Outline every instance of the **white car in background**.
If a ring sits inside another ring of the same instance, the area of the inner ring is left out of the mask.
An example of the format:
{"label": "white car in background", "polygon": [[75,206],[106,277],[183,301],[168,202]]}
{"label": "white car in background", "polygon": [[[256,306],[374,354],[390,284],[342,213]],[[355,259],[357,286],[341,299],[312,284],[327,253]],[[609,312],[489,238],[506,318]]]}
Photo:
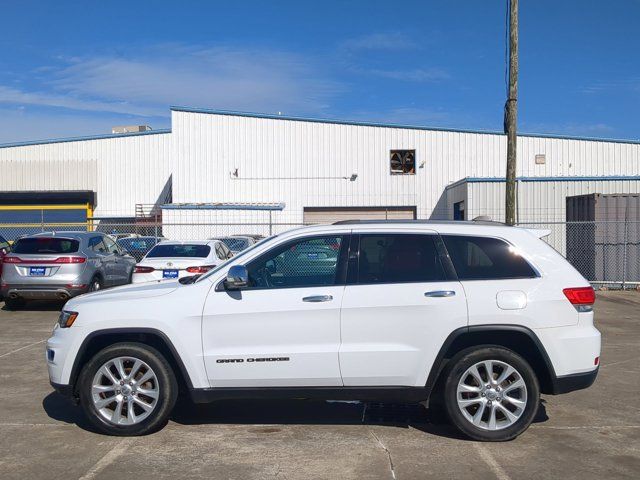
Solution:
{"label": "white car in background", "polygon": [[164,241],[157,244],[146,254],[135,268],[132,279],[132,283],[139,283],[167,279],[177,279],[189,276],[203,274],[234,256],[228,247],[221,240],[208,240],[206,241],[190,241],[186,242],[172,241]]}

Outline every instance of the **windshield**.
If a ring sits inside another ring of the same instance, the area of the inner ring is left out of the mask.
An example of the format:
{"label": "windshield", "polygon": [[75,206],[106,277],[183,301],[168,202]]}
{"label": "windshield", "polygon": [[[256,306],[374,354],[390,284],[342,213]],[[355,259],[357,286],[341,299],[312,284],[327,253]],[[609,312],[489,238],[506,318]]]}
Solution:
{"label": "windshield", "polygon": [[249,242],[245,239],[233,238],[222,238],[221,241],[225,243],[228,248],[233,251],[240,251],[245,249],[249,246]]}
{"label": "windshield", "polygon": [[16,241],[12,249],[12,253],[21,254],[63,254],[77,252],[79,247],[79,241],[74,239],[60,238],[36,237],[32,237],[30,238],[23,238]]}
{"label": "windshield", "polygon": [[146,258],[177,258],[175,257],[183,258],[206,258],[209,254],[211,250],[210,246],[199,244],[159,244],[152,248],[148,253]]}
{"label": "windshield", "polygon": [[220,264],[215,268],[209,271],[197,279],[195,283],[199,282],[224,268],[229,261],[232,260],[234,261],[243,257],[253,251],[256,247],[260,246],[267,241],[274,239],[278,236],[273,234],[273,236],[263,239],[248,248],[237,254],[230,259]]}

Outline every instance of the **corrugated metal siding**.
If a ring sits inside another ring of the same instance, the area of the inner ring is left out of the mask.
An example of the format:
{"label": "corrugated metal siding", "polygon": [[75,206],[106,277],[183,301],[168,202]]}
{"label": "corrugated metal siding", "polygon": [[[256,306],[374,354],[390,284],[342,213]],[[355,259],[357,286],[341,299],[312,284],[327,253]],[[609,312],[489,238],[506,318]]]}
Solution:
{"label": "corrugated metal siding", "polygon": [[[308,122],[290,120],[172,111],[172,119],[176,165],[174,177],[174,201],[185,202],[224,201],[253,201],[286,202],[287,208],[279,217],[292,222],[301,222],[303,206],[417,206],[418,218],[446,218],[451,216],[445,191],[446,185],[465,177],[492,177],[505,175],[506,138],[501,135]],[[636,175],[640,160],[640,145],[569,139],[520,137],[518,145],[518,176]],[[398,176],[389,174],[389,152],[393,149],[415,149],[417,169],[414,176]],[[538,192],[533,203],[520,202],[529,209],[564,212],[564,196]],[[494,216],[504,201],[504,193],[486,191],[479,193],[473,204],[484,206]],[[535,165],[536,154],[546,154],[546,164]],[[355,182],[344,179],[354,173],[359,175]],[[238,168],[238,178],[231,176]]]}
{"label": "corrugated metal siding", "polygon": [[97,208],[94,216],[134,216],[136,203],[155,203],[171,175],[170,154],[171,133],[152,135],[130,136],[119,138],[112,138],[0,148],[0,190],[11,191],[38,190],[91,190],[97,192]]}

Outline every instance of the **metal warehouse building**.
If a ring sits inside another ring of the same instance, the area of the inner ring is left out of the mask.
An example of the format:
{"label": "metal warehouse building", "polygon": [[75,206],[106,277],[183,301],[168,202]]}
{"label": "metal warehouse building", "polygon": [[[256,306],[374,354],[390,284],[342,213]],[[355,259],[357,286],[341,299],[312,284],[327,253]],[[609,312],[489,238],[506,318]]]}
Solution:
{"label": "metal warehouse building", "polygon": [[[506,136],[501,133],[448,130],[408,126],[324,120],[173,107],[171,111],[171,130],[0,145],[0,208],[14,213],[28,208],[2,200],[2,196],[17,191],[32,192],[31,207],[46,208],[46,198],[39,192],[91,192],[96,203],[87,208],[88,217],[130,219],[136,216],[136,204],[157,210],[164,204],[162,220],[167,225],[186,221],[195,223],[254,222],[265,218],[263,211],[205,210],[194,209],[194,204],[228,203],[285,205],[283,210],[271,213],[275,222],[291,224],[327,222],[345,218],[407,218],[462,219],[486,214],[499,221],[503,218]],[[549,136],[520,135],[518,139],[518,222],[565,221],[565,197],[589,193],[640,193],[640,142]]]}

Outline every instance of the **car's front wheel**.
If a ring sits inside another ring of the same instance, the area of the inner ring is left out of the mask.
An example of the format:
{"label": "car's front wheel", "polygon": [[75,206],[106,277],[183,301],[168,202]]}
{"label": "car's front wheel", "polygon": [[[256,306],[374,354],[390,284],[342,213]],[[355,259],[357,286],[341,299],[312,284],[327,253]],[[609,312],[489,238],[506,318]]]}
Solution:
{"label": "car's front wheel", "polygon": [[120,343],[108,347],[100,351],[85,365],[80,376],[78,392],[83,410],[92,423],[101,431],[108,434],[123,436],[142,435],[154,432],[165,425],[176,401],[178,390],[176,379],[171,367],[161,353],[147,345],[136,343]]}
{"label": "car's front wheel", "polygon": [[539,403],[539,384],[534,371],[524,359],[513,351],[500,347],[488,346],[463,352],[454,358],[448,371],[444,388],[444,402],[447,413],[453,424],[462,432],[473,439],[483,441],[504,441],[513,439],[526,430],[535,417]]}

